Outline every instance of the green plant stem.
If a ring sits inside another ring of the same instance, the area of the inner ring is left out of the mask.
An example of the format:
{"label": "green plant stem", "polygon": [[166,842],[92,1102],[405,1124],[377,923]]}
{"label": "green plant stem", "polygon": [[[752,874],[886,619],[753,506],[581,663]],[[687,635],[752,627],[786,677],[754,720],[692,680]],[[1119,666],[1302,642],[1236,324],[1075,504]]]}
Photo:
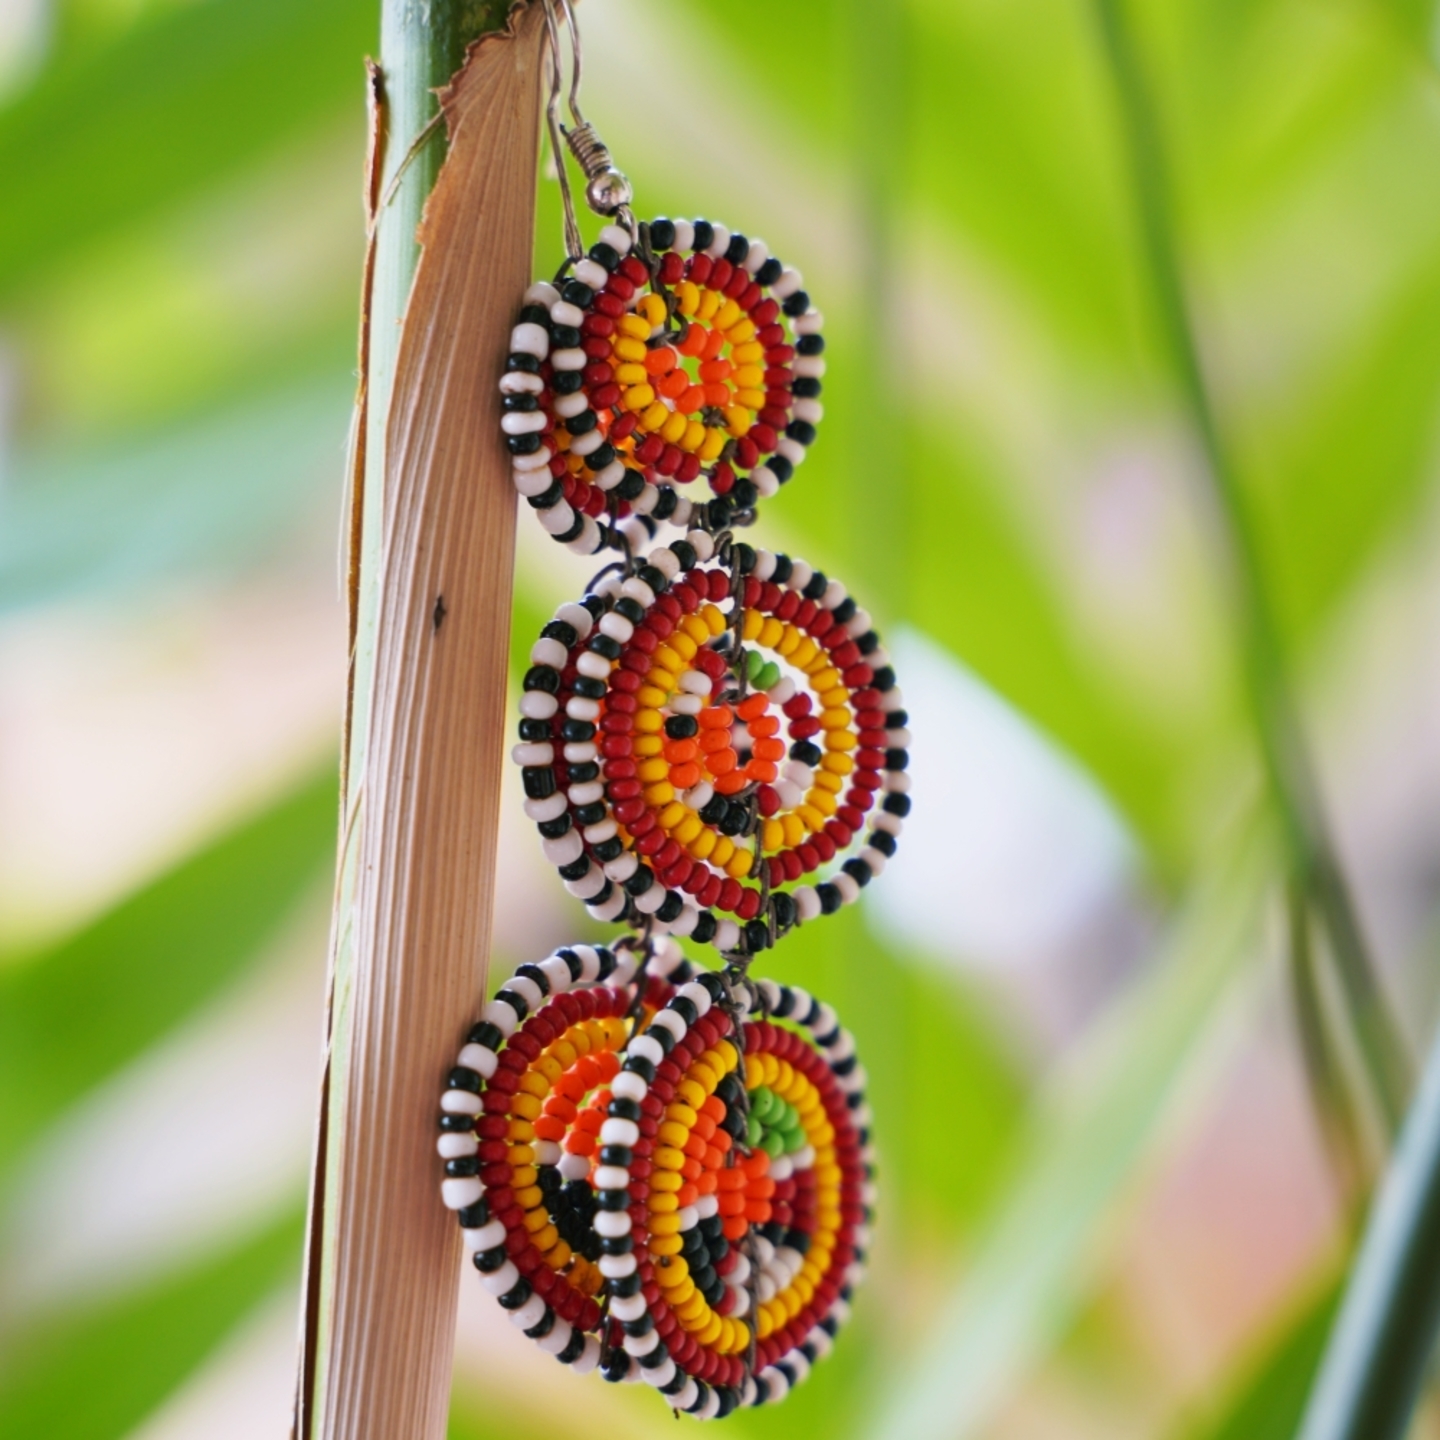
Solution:
{"label": "green plant stem", "polygon": [[1298,1440],[1398,1440],[1406,1433],[1440,1322],[1440,1039],[1437,1035],[1416,1098],[1401,1135],[1389,1171],[1366,1225],[1365,1233],[1298,1435]]}
{"label": "green plant stem", "polygon": [[1157,119],[1121,0],[1094,0],[1129,149],[1143,242],[1162,331],[1200,447],[1230,551],[1231,582],[1240,632],[1243,672],[1270,794],[1280,821],[1292,873],[1328,935],[1359,1045],[1384,1121],[1393,1135],[1403,1114],[1411,1080],[1404,1042],[1385,1003],[1328,829],[1287,679],[1286,668],[1251,515],[1208,388],[1182,280],[1165,159]]}

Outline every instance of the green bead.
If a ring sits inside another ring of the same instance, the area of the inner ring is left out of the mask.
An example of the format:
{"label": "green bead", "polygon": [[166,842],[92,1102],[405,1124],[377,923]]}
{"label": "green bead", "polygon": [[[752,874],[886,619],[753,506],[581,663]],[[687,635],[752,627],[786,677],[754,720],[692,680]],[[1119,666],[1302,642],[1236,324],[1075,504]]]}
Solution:
{"label": "green bead", "polygon": [[772,1131],[764,1136],[760,1143],[760,1147],[773,1159],[778,1159],[784,1152],[784,1142],[779,1132]]}
{"label": "green bead", "polygon": [[760,653],[756,650],[746,650],[746,663],[747,677],[753,686],[756,682],[757,678],[763,668],[765,663]]}
{"label": "green bead", "polygon": [[759,1086],[750,1094],[750,1116],[767,1123],[775,1113],[778,1097],[765,1086]]}
{"label": "green bead", "polygon": [[746,1132],[746,1143],[751,1150],[761,1147],[764,1133],[760,1120],[752,1114],[747,1121]]}
{"label": "green bead", "polygon": [[783,1131],[784,1145],[784,1153],[793,1154],[804,1148],[806,1141],[804,1130],[798,1127],[796,1129]]}
{"label": "green bead", "polygon": [[757,690],[768,691],[779,683],[781,676],[779,666],[773,662],[768,662],[761,669],[755,678],[754,684]]}

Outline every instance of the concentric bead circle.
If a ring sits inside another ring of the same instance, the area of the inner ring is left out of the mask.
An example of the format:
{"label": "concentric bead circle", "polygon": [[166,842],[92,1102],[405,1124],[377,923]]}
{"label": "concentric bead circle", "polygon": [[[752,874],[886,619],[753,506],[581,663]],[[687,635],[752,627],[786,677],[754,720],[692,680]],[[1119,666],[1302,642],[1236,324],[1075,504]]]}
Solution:
{"label": "concentric bead circle", "polygon": [[[909,804],[906,715],[892,669],[867,616],[839,584],[799,560],[734,543],[717,558],[709,535],[695,532],[654,552],[628,577],[606,574],[579,604],[562,605],[531,652],[515,758],[547,858],[597,919],[690,936],[730,954],[754,954],[794,927],[852,902],[893,855]],[[809,879],[838,860],[828,880]]]}
{"label": "concentric bead circle", "polygon": [[635,958],[630,952],[576,945],[519,970],[484,1010],[448,1078],[440,1117],[443,1202],[456,1213],[480,1280],[528,1337],[575,1369],[653,1385],[677,1408],[704,1419],[780,1399],[830,1347],[862,1272],[873,1193],[863,1069],[832,1010],[801,991],[760,980],[739,1009],[721,976],[692,968],[672,941],[661,939],[646,966],[643,1005],[635,1006]]}
{"label": "concentric bead circle", "polygon": [[[821,316],[811,305],[799,273],[768,254],[767,246],[715,223],[658,219],[644,226],[638,252],[625,228],[611,224],[566,281],[538,282],[526,292],[502,380],[502,429],[512,456],[515,483],[553,536],[581,553],[648,544],[657,521],[717,531],[750,518],[758,501],[774,493],[803,460],[823,413],[819,398],[825,366]],[[703,481],[711,494],[688,498],[675,487]]]}

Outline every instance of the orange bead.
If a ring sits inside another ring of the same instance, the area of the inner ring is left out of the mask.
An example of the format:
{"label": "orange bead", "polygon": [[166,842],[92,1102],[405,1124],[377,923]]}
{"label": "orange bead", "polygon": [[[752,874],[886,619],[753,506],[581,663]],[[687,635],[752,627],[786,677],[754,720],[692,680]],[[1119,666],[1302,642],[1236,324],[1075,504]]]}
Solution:
{"label": "orange bead", "polygon": [[769,1174],[770,1158],[767,1152],[757,1149],[748,1156],[739,1161],[737,1168],[741,1169],[749,1179],[756,1179]]}
{"label": "orange bead", "polygon": [[752,754],[758,759],[768,761],[777,761],[784,758],[786,750],[785,743],[781,740],[773,738],[763,738],[754,741],[752,748]]}
{"label": "orange bead", "polygon": [[745,768],[746,776],[757,783],[772,783],[778,778],[779,772],[778,766],[772,761],[760,759],[752,759]]}
{"label": "orange bead", "polygon": [[583,1133],[597,1136],[604,1122],[604,1116],[599,1108],[588,1108],[579,1114],[575,1122],[576,1130]]}
{"label": "orange bead", "polygon": [[730,745],[731,732],[728,728],[720,729],[704,730],[700,734],[698,742],[700,750],[707,755],[726,748]]}
{"label": "orange bead", "polygon": [[731,399],[731,391],[725,382],[708,383],[703,387],[706,405],[722,408],[728,405]]}
{"label": "orange bead", "polygon": [[717,777],[714,781],[714,789],[724,795],[734,795],[743,790],[748,782],[745,772],[735,769]]}
{"label": "orange bead", "polygon": [[682,1148],[684,1153],[703,1164],[706,1148],[706,1142],[704,1138],[692,1132]]}
{"label": "orange bead", "polygon": [[711,360],[718,357],[725,344],[725,337],[722,331],[716,329],[707,331],[704,349],[701,353],[704,360]]}
{"label": "orange bead", "polygon": [[768,1200],[775,1194],[776,1182],[769,1175],[756,1179],[751,1179],[746,1186],[746,1193],[748,1198],[756,1200]]}
{"label": "orange bead", "polygon": [[[690,384],[686,376],[686,386],[676,398],[676,408],[684,414],[693,414],[699,412],[705,405],[705,390],[703,386]],[[680,375],[684,372],[673,372]]]}
{"label": "orange bead", "polygon": [[664,742],[662,752],[666,760],[672,763],[681,763],[692,760],[696,757],[699,749],[698,740],[692,739],[671,739]]}
{"label": "orange bead", "polygon": [[654,383],[659,394],[667,399],[678,400],[691,386],[690,378],[682,369],[672,370]]}
{"label": "orange bead", "polygon": [[703,353],[712,333],[700,323],[692,322],[684,339],[679,342],[676,347],[680,354],[692,357],[698,357]]}
{"label": "orange bead", "polygon": [[716,1127],[716,1121],[701,1110],[692,1128],[692,1133],[699,1136],[708,1142],[714,1134]]}
{"label": "orange bead", "polygon": [[708,755],[707,766],[713,776],[720,777],[734,771],[738,763],[738,757],[734,749],[728,745],[715,749]]}
{"label": "orange bead", "polygon": [[597,1148],[597,1140],[595,1136],[578,1130],[570,1133],[565,1142],[565,1148],[571,1153],[583,1156],[589,1156],[594,1154]]}
{"label": "orange bead", "polygon": [[672,766],[670,773],[670,782],[676,790],[687,790],[700,782],[701,772],[699,765],[693,762],[688,762],[683,764]]}
{"label": "orange bead", "polygon": [[732,1138],[727,1132],[719,1130],[713,1138],[712,1143],[722,1156],[729,1151],[733,1143]]}
{"label": "orange bead", "polygon": [[533,1123],[536,1134],[540,1139],[556,1142],[563,1140],[567,1130],[567,1123],[556,1116],[547,1114],[537,1118]]}
{"label": "orange bead", "polygon": [[683,1164],[681,1170],[682,1175],[689,1181],[697,1181],[704,1172],[704,1167],[698,1159],[688,1157]]}
{"label": "orange bead", "polygon": [[578,1113],[576,1103],[562,1095],[552,1093],[545,1102],[543,1109],[545,1115],[557,1118],[563,1123],[573,1123]]}
{"label": "orange bead", "polygon": [[743,1193],[736,1191],[725,1191],[718,1194],[717,1199],[718,1211],[723,1216],[731,1216],[743,1214],[747,1205]]}
{"label": "orange bead", "polygon": [[718,1172],[718,1189],[722,1191],[744,1190],[749,1182],[749,1178],[741,1167],[737,1166],[724,1168]]}
{"label": "orange bead", "polygon": [[758,739],[768,738],[777,735],[779,728],[779,718],[770,714],[766,714],[749,721],[748,727],[751,738]]}
{"label": "orange bead", "polygon": [[743,1238],[749,1229],[748,1223],[742,1215],[724,1219],[722,1223],[722,1233],[728,1241],[734,1242]]}
{"label": "orange bead", "polygon": [[696,1183],[697,1193],[703,1195],[716,1193],[718,1186],[718,1179],[720,1172],[718,1168],[707,1168],[700,1178]]}
{"label": "orange bead", "polygon": [[698,367],[699,377],[701,381],[707,384],[728,380],[732,372],[732,366],[730,361],[723,359],[716,359],[703,361]]}
{"label": "orange bead", "polygon": [[724,1102],[715,1094],[708,1096],[700,1108],[700,1113],[709,1117],[718,1124],[726,1118],[727,1109]]}
{"label": "orange bead", "polygon": [[769,705],[769,696],[761,691],[749,696],[738,704],[735,708],[739,717],[747,722],[764,715]]}
{"label": "orange bead", "polygon": [[578,1101],[583,1098],[588,1087],[573,1068],[557,1080],[552,1087],[553,1092],[573,1101]]}
{"label": "orange bead", "polygon": [[708,730],[728,728],[731,723],[733,716],[729,706],[724,705],[703,708],[697,718],[701,730]]}
{"label": "orange bead", "polygon": [[750,1201],[745,1204],[743,1212],[747,1221],[753,1224],[764,1224],[771,1218],[772,1206],[768,1201]]}
{"label": "orange bead", "polygon": [[678,356],[674,349],[668,346],[661,346],[648,352],[644,362],[647,373],[651,375],[664,375],[674,370],[678,363]]}
{"label": "orange bead", "polygon": [[707,1148],[704,1161],[708,1171],[717,1171],[723,1167],[725,1151],[712,1143]]}

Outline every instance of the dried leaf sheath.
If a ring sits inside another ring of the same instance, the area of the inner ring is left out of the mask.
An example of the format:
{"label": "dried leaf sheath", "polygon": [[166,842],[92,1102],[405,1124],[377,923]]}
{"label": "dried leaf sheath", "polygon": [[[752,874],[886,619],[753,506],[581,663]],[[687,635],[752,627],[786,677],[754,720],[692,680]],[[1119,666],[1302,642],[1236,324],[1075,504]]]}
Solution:
{"label": "dried leaf sheath", "polygon": [[347,778],[353,849],[337,908],[328,1117],[319,1244],[312,1257],[314,1399],[304,1434],[329,1437],[440,1437],[445,1430],[459,1255],[453,1224],[434,1199],[433,1091],[483,985],[488,955],[504,730],[515,501],[498,433],[498,378],[514,301],[530,279],[538,133],[540,12],[520,11],[509,31],[473,45],[463,70],[441,98],[451,145],[420,228],[423,249],[405,316],[388,418],[380,543],[366,547],[359,585],[374,588],[376,622],[373,679],[352,701],[366,715],[365,740]]}

